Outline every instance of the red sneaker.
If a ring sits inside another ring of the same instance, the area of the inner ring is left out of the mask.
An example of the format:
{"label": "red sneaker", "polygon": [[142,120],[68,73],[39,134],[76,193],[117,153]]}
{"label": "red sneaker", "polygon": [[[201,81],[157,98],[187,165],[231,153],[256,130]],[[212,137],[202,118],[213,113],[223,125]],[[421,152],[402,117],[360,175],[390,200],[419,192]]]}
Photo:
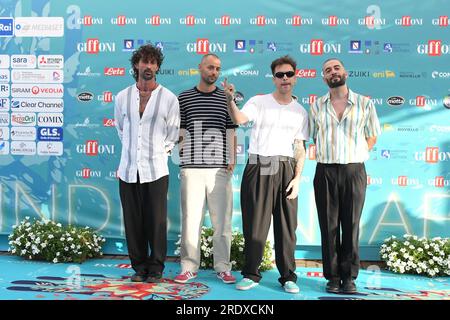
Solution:
{"label": "red sneaker", "polygon": [[196,278],[198,274],[193,272],[187,271],[181,273],[174,278],[174,281],[178,283],[185,283],[192,279]]}
{"label": "red sneaker", "polygon": [[227,284],[231,284],[236,282],[236,278],[233,276],[231,272],[227,271],[228,272],[219,272],[217,273],[217,277],[223,281],[223,282]]}

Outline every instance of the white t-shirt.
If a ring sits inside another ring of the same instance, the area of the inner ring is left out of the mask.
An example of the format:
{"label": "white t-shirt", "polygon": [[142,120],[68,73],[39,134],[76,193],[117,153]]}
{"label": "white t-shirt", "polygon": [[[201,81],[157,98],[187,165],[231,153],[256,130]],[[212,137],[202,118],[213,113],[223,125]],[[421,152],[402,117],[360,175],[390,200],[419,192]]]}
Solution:
{"label": "white t-shirt", "polygon": [[282,105],[277,102],[271,93],[252,97],[244,106],[241,111],[247,116],[250,122],[253,122],[248,153],[264,156],[286,156],[293,157],[293,144],[295,139],[309,141],[308,116],[307,111],[294,99],[287,105]]}

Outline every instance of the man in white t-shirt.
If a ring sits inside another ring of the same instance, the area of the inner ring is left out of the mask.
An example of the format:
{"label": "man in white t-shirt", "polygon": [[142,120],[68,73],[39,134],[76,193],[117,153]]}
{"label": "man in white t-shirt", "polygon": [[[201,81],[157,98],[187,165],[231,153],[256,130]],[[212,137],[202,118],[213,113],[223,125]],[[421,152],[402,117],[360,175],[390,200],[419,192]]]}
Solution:
{"label": "man in white t-shirt", "polygon": [[237,124],[253,123],[248,152],[249,156],[244,172],[241,187],[241,204],[245,245],[244,251],[245,259],[245,264],[242,271],[243,279],[235,286],[240,290],[247,290],[257,285],[261,279],[259,269],[273,214],[276,264],[281,276],[279,280],[285,291],[291,293],[298,293],[295,259],[294,255],[296,243],[297,213],[297,198],[301,174],[305,159],[305,148],[304,141],[309,140],[308,127],[308,114],[292,95],[293,88],[296,82],[296,63],[290,56],[284,56],[273,61],[271,67],[275,89],[273,93],[252,97],[240,111],[234,101],[235,88],[225,80],[223,84],[227,98],[228,110],[233,121]]}

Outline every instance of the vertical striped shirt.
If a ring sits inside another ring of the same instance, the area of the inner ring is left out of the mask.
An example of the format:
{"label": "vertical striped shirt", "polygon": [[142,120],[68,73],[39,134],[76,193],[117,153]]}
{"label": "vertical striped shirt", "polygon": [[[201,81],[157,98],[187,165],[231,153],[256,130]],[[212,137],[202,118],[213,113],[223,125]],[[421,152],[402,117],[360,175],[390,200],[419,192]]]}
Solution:
{"label": "vertical striped shirt", "polygon": [[340,122],[332,105],[329,93],[317,99],[310,109],[310,135],[314,140],[316,144],[316,159],[318,163],[336,164],[361,163],[369,159],[368,145],[366,139],[368,137],[375,137],[382,133],[374,104],[368,97],[355,93],[349,89],[348,99],[348,103]]}
{"label": "vertical striped shirt", "polygon": [[139,107],[140,103],[139,92],[135,84],[119,92],[115,101],[115,122],[119,137],[122,143],[122,150],[118,173],[120,179],[128,183],[137,183],[137,172],[141,183],[151,182],[169,174],[167,161],[169,152],[175,145],[178,140],[180,119],[179,110],[179,104],[177,98],[171,91],[160,85],[153,91],[141,119],[139,113]]}
{"label": "vertical striped shirt", "polygon": [[227,129],[234,129],[238,127],[232,121],[229,115],[225,93],[222,89],[216,87],[214,91],[206,93],[200,91],[195,87],[181,93],[178,98],[180,106],[181,128],[186,130],[185,139],[180,157],[181,162],[179,167],[190,168],[221,168],[226,167],[229,162],[229,142],[226,135]]}

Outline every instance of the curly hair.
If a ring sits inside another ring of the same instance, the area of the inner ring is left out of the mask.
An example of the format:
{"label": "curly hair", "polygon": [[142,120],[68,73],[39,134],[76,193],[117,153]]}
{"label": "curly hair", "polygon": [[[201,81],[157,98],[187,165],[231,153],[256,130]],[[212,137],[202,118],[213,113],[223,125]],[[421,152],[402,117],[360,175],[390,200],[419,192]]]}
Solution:
{"label": "curly hair", "polygon": [[295,72],[296,68],[296,62],[293,58],[288,55],[286,55],[274,60],[271,64],[271,70],[273,75],[276,67],[284,64],[288,64],[292,66]]}
{"label": "curly hair", "polygon": [[143,45],[133,52],[132,56],[130,60],[133,70],[133,77],[137,82],[138,78],[138,70],[135,66],[141,60],[146,63],[151,62],[156,62],[158,69],[158,73],[164,59],[164,55],[160,49],[150,44],[145,44],[147,45]]}

